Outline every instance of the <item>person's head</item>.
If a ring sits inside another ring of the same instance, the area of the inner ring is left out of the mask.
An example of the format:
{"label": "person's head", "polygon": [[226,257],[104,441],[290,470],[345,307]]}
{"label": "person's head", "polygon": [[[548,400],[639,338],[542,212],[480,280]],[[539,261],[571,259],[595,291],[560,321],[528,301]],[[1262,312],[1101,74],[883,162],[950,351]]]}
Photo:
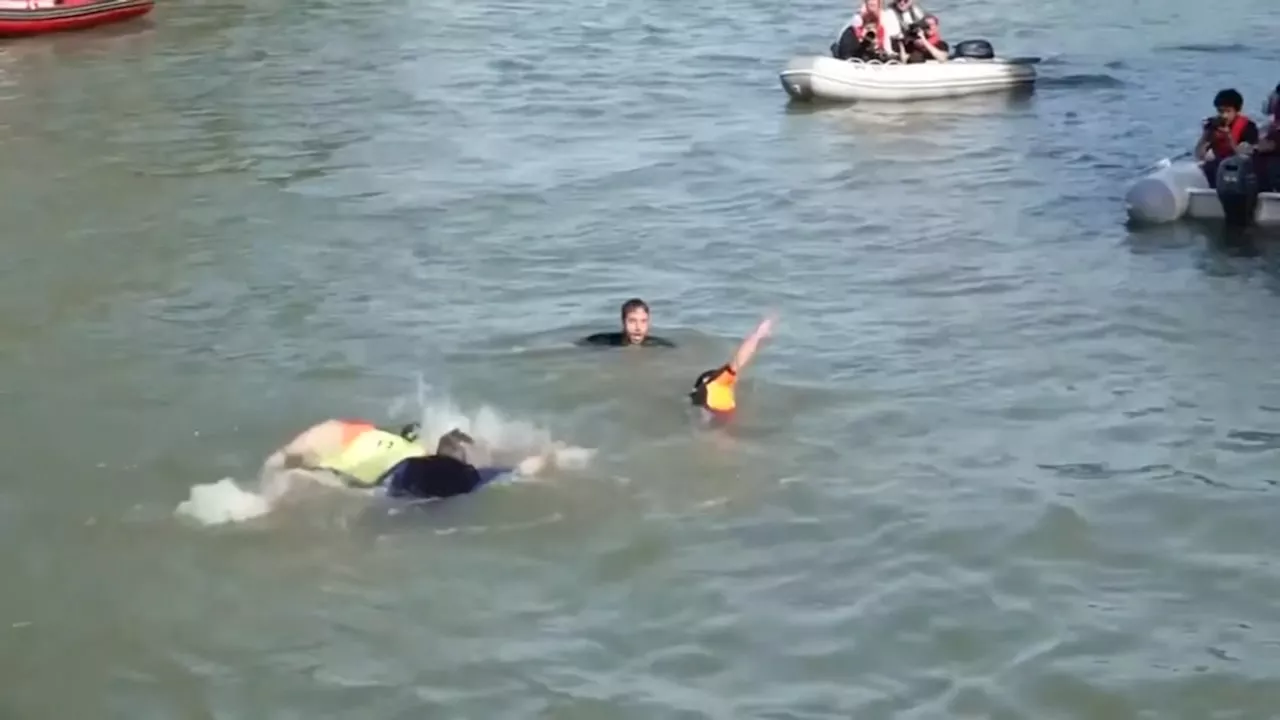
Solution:
{"label": "person's head", "polygon": [[469,451],[475,445],[472,437],[458,429],[454,428],[440,437],[436,451],[437,455],[450,457],[464,463],[469,462]]}
{"label": "person's head", "polygon": [[893,6],[896,9],[900,12],[907,12],[913,5],[913,0],[892,0]]}
{"label": "person's head", "polygon": [[924,21],[930,36],[937,36],[940,32],[940,22],[936,15],[929,14],[925,16]]}
{"label": "person's head", "polygon": [[1235,88],[1230,88],[1219,91],[1215,96],[1213,102],[1219,118],[1223,121],[1227,123],[1233,122],[1239,114],[1243,106],[1243,97]]}
{"label": "person's head", "polygon": [[648,306],[642,299],[634,298],[625,302],[621,308],[621,321],[623,334],[631,344],[641,344],[649,334],[650,315]]}
{"label": "person's head", "polygon": [[881,0],[865,0],[862,6],[863,11],[867,16],[876,17],[880,14],[882,7]]}

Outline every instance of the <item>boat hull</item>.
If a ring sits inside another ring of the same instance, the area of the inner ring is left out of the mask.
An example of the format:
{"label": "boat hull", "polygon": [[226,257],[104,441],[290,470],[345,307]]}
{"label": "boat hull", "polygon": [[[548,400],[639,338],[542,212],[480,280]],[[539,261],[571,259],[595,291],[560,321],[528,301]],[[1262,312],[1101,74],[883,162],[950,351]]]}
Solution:
{"label": "boat hull", "polygon": [[823,56],[807,56],[793,59],[779,77],[784,89],[794,101],[871,102],[898,102],[956,97],[1003,91],[1031,86],[1036,82],[1035,59],[997,59],[984,60],[960,58],[947,61],[906,64],[850,61]]}
{"label": "boat hull", "polygon": [[94,0],[90,2],[69,3],[46,7],[23,9],[0,8],[0,37],[18,37],[78,30],[135,19],[151,12],[154,7],[154,0]]}
{"label": "boat hull", "polygon": [[[1225,214],[1217,193],[1209,184],[1198,163],[1192,160],[1182,160],[1175,162],[1164,161],[1133,183],[1126,192],[1125,199],[1127,213],[1130,220],[1142,224],[1164,224],[1184,219],[1203,220],[1225,220]],[[1257,226],[1280,227],[1280,192],[1260,192],[1252,219]]]}

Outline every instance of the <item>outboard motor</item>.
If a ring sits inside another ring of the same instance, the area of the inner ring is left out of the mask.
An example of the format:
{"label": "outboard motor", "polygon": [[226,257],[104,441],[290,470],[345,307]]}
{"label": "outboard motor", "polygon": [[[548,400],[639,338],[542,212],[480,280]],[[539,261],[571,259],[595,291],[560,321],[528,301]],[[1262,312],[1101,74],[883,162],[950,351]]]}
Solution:
{"label": "outboard motor", "polygon": [[1252,160],[1246,156],[1234,155],[1221,161],[1218,167],[1216,177],[1216,193],[1223,209],[1225,221],[1229,226],[1242,227],[1252,224],[1259,198],[1259,186],[1258,179]]}
{"label": "outboard motor", "polygon": [[960,41],[954,47],[951,56],[953,58],[964,58],[985,60],[989,60],[995,57],[993,47],[990,42],[980,39]]}

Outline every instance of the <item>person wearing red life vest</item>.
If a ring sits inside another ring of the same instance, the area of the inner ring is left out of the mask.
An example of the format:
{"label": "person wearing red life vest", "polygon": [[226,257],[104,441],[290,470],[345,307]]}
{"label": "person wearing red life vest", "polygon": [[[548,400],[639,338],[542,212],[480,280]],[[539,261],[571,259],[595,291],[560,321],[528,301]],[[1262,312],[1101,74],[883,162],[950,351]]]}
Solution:
{"label": "person wearing red life vest", "polygon": [[919,24],[914,26],[921,29],[917,32],[912,33],[908,31],[909,25],[904,25],[904,39],[899,43],[898,48],[900,60],[905,63],[916,63],[930,61],[944,62],[949,59],[950,47],[941,37],[939,20],[936,16],[930,14],[923,17]]}
{"label": "person wearing red life vest", "polygon": [[1218,166],[1224,159],[1237,154],[1250,154],[1259,141],[1259,133],[1256,124],[1241,112],[1243,101],[1241,94],[1234,88],[1219,91],[1213,101],[1218,114],[1205,119],[1201,136],[1195,147],[1194,156],[1199,161],[1210,186],[1216,188]]}
{"label": "person wearing red life vest", "polygon": [[891,39],[900,32],[895,18],[892,14],[883,12],[881,0],[865,0],[843,31],[840,38],[832,48],[832,55],[838,59],[885,60],[891,57]]}

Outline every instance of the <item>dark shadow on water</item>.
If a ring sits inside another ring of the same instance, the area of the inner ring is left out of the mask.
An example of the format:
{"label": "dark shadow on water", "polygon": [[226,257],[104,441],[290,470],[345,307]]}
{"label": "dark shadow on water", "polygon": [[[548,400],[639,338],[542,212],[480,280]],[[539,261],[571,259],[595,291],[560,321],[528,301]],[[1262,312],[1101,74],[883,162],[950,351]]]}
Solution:
{"label": "dark shadow on water", "polygon": [[1127,240],[1130,250],[1138,254],[1149,254],[1168,250],[1188,248],[1200,245],[1211,251],[1237,257],[1258,257],[1280,252],[1280,228],[1232,227],[1221,222],[1189,220],[1159,225],[1144,225],[1130,222],[1126,225],[1129,232]]}
{"label": "dark shadow on water", "polygon": [[1269,43],[1187,43],[1160,48],[1158,51],[1189,54],[1203,54],[1219,56],[1230,56],[1234,58],[1246,57],[1262,60],[1273,60],[1280,56]]}
{"label": "dark shadow on water", "polygon": [[1208,275],[1220,277],[1254,277],[1260,274],[1265,278],[1265,284],[1272,293],[1280,295],[1280,228],[1244,227],[1231,227],[1221,222],[1207,221],[1186,221],[1156,226],[1130,226],[1126,241],[1131,253],[1143,255],[1151,255],[1173,252],[1185,253],[1188,260]]}
{"label": "dark shadow on water", "polygon": [[1043,88],[1058,89],[1106,89],[1123,87],[1127,84],[1121,79],[1106,73],[1076,73],[1065,75],[1044,77],[1038,80],[1037,85]]}

